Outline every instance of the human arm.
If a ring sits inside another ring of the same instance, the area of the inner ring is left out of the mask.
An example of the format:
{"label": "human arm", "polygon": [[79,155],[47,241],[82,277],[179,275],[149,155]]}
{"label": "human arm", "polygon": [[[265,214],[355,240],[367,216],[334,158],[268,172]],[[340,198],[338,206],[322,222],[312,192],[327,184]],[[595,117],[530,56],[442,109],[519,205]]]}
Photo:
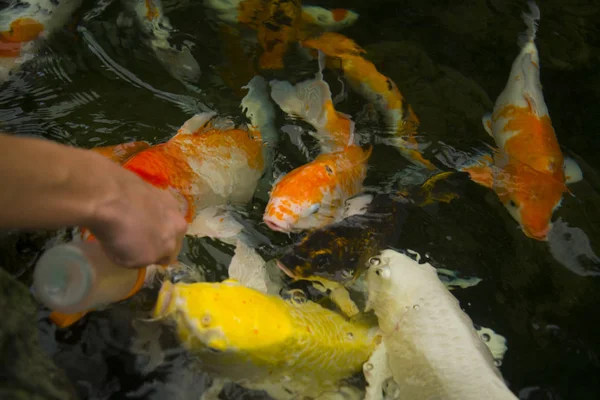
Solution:
{"label": "human arm", "polygon": [[129,267],[139,267],[151,264],[166,264],[174,259],[181,245],[187,226],[176,199],[169,193],[158,189],[145,182],[136,175],[93,151],[66,146],[46,140],[0,134],[0,186],[2,190],[0,197],[0,229],[54,229],[62,227],[81,226],[88,228],[96,237],[111,260],[118,264]]}

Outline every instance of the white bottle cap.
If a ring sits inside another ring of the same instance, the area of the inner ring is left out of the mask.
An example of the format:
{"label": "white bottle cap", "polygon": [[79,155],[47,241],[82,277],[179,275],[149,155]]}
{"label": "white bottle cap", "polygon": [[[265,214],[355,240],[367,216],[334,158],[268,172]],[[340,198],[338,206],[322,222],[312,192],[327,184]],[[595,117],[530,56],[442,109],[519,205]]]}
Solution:
{"label": "white bottle cap", "polygon": [[92,267],[85,254],[80,247],[72,244],[62,244],[47,250],[40,258],[35,269],[33,279],[33,287],[35,295],[41,302],[51,309],[65,312],[83,302],[88,295],[92,288],[94,279]]}

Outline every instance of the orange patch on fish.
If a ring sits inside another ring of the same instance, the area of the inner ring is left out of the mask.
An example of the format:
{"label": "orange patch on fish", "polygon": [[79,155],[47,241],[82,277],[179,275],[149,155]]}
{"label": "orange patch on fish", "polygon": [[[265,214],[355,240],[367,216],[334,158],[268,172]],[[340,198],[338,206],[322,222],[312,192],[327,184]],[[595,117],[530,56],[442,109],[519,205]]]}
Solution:
{"label": "orange patch on fish", "polygon": [[23,18],[19,18],[12,22],[8,31],[0,32],[0,36],[2,41],[19,43],[28,42],[37,38],[44,31],[44,25],[34,19],[25,17]]}
{"label": "orange patch on fish", "polygon": [[187,143],[182,140],[179,144],[186,149],[186,154],[191,155],[202,155],[202,157],[213,156],[218,156],[231,159],[231,151],[225,151],[222,149],[235,149],[242,150],[247,157],[249,167],[256,170],[264,169],[264,161],[262,157],[262,138],[258,130],[247,131],[239,129],[231,129],[224,131],[209,128],[203,129],[188,136],[192,139],[193,143]]}
{"label": "orange patch on fish", "polygon": [[513,159],[502,169],[502,179],[496,180],[494,189],[501,201],[505,204],[512,200],[520,210],[521,224],[526,235],[537,240],[543,240],[548,233],[554,208],[559,204],[563,194],[567,190],[564,182],[555,178],[551,174],[538,171],[526,164]]}
{"label": "orange patch on fish", "polygon": [[561,173],[564,161],[549,115],[539,117],[533,113],[530,107],[518,107],[509,105],[494,113],[493,118],[494,122],[501,118],[507,119],[503,132],[513,135],[506,142],[504,146],[505,152],[538,171],[552,174]]}
{"label": "orange patch on fish", "polygon": [[350,143],[351,139],[352,127],[351,129],[352,124],[351,120],[346,116],[336,111],[334,106],[331,100],[327,100],[324,105],[324,108],[327,115],[327,121],[325,127],[325,129],[331,137],[336,146],[340,148],[345,148]]}
{"label": "orange patch on fish", "polygon": [[472,165],[467,167],[461,168],[461,171],[467,172],[470,176],[471,180],[485,187],[489,188],[493,187],[494,183],[491,165],[494,161],[490,155],[485,155],[479,159],[476,163]]}
{"label": "orange patch on fish", "polygon": [[146,16],[147,20],[151,21],[156,18],[160,17],[160,12],[153,0],[145,0],[146,7],[147,13],[146,11]]}
{"label": "orange patch on fish", "polygon": [[39,35],[44,31],[44,25],[31,18],[24,17],[14,20],[10,25],[10,29],[7,31],[0,32],[0,57],[16,57],[20,56],[23,43],[29,42],[39,37]]}
{"label": "orange patch on fish", "polygon": [[338,22],[344,20],[348,13],[348,10],[346,9],[336,8],[338,9],[332,9],[331,11],[334,21]]}

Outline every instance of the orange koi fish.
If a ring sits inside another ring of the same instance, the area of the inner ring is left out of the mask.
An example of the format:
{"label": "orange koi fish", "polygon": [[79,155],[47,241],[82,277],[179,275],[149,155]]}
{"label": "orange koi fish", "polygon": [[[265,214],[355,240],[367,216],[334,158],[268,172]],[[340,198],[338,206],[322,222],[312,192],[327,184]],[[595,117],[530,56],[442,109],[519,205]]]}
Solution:
{"label": "orange koi fish", "polygon": [[214,11],[218,20],[231,25],[242,25],[256,32],[256,37],[262,52],[259,57],[259,65],[261,69],[283,69],[283,57],[287,52],[291,44],[307,38],[314,34],[325,31],[342,29],[354,23],[359,16],[353,11],[341,9],[327,10],[323,8],[311,6],[303,7],[300,0],[237,0],[233,1],[217,0],[206,0],[205,5]]}
{"label": "orange koi fish", "polygon": [[433,170],[437,168],[427,160],[424,159],[419,150],[425,147],[417,142],[417,130],[420,124],[419,118],[405,99],[394,82],[389,78],[378,72],[374,64],[364,59],[361,54],[367,52],[352,40],[340,34],[332,32],[327,32],[316,38],[307,39],[302,42],[303,47],[323,51],[327,56],[327,65],[331,68],[337,68],[341,69],[346,80],[353,89],[374,105],[384,116],[387,127],[394,135],[394,143],[405,158],[415,164]]}
{"label": "orange koi fish", "polygon": [[273,187],[263,218],[264,222],[273,230],[287,232],[321,227],[337,221],[342,217],[346,200],[360,192],[367,172],[367,163],[372,151],[372,147],[364,148],[354,144],[354,124],[348,115],[337,112],[333,106],[330,90],[320,69],[315,79],[301,82],[295,86],[283,81],[271,81],[271,96],[285,113],[301,118],[317,129],[313,134],[321,141],[321,153],[315,160],[296,169],[285,175]]}
{"label": "orange koi fish", "polygon": [[15,71],[24,62],[33,56],[41,39],[45,38],[64,25],[73,13],[81,4],[81,0],[61,0],[57,1],[45,0],[37,0],[33,1],[11,1],[9,5],[4,8],[0,16],[0,83],[7,80],[11,71]]}
{"label": "orange koi fish", "polygon": [[508,81],[503,91],[497,99],[492,113],[483,117],[484,128],[492,137],[498,147],[493,156],[484,155],[473,164],[460,168],[469,173],[472,180],[495,191],[500,200],[528,237],[538,240],[545,240],[552,226],[551,219],[554,211],[560,206],[563,194],[568,191],[566,184],[578,181],[582,178],[582,173],[575,161],[564,158],[557,140],[543,95],[540,81],[539,56],[535,41],[537,26],[540,16],[540,10],[534,2],[529,2],[530,14],[523,13],[523,18],[528,28],[526,34],[520,39],[521,51],[513,63]]}

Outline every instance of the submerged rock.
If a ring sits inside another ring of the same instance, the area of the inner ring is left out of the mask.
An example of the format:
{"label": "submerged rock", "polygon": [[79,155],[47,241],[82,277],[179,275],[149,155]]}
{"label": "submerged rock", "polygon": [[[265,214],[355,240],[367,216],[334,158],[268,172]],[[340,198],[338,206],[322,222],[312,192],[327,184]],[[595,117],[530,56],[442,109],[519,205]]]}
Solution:
{"label": "submerged rock", "polygon": [[0,398],[14,400],[67,400],[76,399],[75,393],[70,383],[64,374],[44,352],[40,346],[36,321],[36,313],[35,304],[27,288],[8,273],[0,267],[0,308],[2,312],[2,324],[0,324],[0,358],[6,361],[0,364],[0,374],[4,382],[0,390]]}

